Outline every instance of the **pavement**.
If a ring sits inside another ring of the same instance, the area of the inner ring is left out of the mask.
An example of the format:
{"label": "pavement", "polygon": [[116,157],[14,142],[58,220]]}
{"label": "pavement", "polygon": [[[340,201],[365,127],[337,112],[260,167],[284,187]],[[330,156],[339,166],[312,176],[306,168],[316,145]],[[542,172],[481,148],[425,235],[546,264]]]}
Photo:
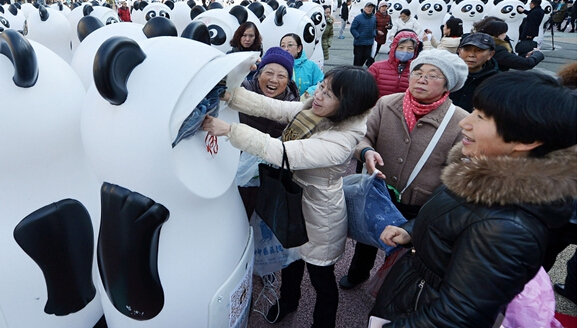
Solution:
{"label": "pavement", "polygon": [[[374,298],[370,296],[365,283],[353,289],[349,290],[339,289],[339,303],[336,328],[367,328],[367,316],[374,302]],[[548,30],[540,47],[545,56],[545,60],[538,64],[534,69],[553,76],[563,65],[577,60],[577,34],[555,31],[553,37],[553,45],[551,34]],[[315,300],[315,293],[306,271],[301,287],[302,295],[297,311],[289,315],[282,321],[273,326],[279,328],[309,328],[313,321],[312,316]],[[334,34],[329,60],[324,63],[324,73],[334,67],[344,65],[353,65],[353,38],[349,31],[349,24],[344,32],[344,39],[338,39],[338,34],[340,27],[340,18],[334,13],[336,20],[334,27]],[[271,301],[271,304],[263,297],[254,303],[248,327],[255,328],[272,327],[258,311],[265,312],[275,301],[275,294],[279,296],[280,273],[276,273],[276,282],[272,288],[266,289],[266,294]],[[563,283],[566,275],[566,262],[573,254],[576,249],[576,245],[571,245],[558,255],[557,261],[549,273],[552,283]],[[335,272],[337,281],[346,274],[353,255],[355,242],[348,238],[345,253],[341,260],[336,263]],[[573,316],[577,316],[577,305],[554,292],[556,299],[556,311]],[[263,289],[263,284],[259,276],[254,276],[253,299],[257,298]],[[372,277],[385,260],[384,253],[380,249],[372,273]],[[376,61],[387,59],[387,54],[380,53],[376,57]],[[352,173],[355,163],[353,162],[351,167]]]}

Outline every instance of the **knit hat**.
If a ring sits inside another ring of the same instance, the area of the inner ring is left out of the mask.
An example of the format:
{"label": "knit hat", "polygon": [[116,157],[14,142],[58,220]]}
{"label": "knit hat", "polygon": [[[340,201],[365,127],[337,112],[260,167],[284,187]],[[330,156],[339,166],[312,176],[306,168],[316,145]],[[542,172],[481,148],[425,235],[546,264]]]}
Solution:
{"label": "knit hat", "polygon": [[424,64],[432,65],[438,68],[443,74],[447,82],[448,90],[451,92],[456,91],[462,88],[468,76],[468,67],[463,60],[460,59],[457,54],[454,54],[446,50],[431,49],[422,51],[417,58],[412,61],[410,67],[410,73],[414,70],[417,65]]}
{"label": "knit hat", "polygon": [[268,64],[273,63],[278,64],[284,67],[287,71],[289,80],[293,79],[292,78],[294,63],[294,59],[292,55],[288,52],[279,47],[272,47],[267,50],[265,54],[262,58],[260,63],[259,68],[263,68]]}
{"label": "knit hat", "polygon": [[366,3],[364,7],[372,6],[375,7],[375,4],[373,2],[369,1],[367,2]]}
{"label": "knit hat", "polygon": [[385,0],[381,0],[383,1],[379,2],[378,7],[379,10],[382,6],[386,6],[387,7],[388,5],[386,1]]}

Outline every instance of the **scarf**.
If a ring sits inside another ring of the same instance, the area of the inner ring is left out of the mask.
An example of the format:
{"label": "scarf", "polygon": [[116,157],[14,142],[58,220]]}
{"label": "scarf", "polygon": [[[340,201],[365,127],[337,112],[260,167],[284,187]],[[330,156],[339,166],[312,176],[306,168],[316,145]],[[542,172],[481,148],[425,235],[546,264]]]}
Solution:
{"label": "scarf", "polygon": [[298,113],[287,126],[283,132],[282,137],[282,142],[293,140],[306,139],[310,137],[314,128],[323,118],[316,115],[310,109],[306,109],[308,110],[303,110]]}
{"label": "scarf", "polygon": [[445,102],[449,95],[449,92],[445,92],[440,99],[430,104],[423,104],[418,102],[413,96],[407,88],[403,101],[403,111],[404,117],[407,123],[410,134],[416,124],[418,119],[429,113],[440,106],[441,104]]}

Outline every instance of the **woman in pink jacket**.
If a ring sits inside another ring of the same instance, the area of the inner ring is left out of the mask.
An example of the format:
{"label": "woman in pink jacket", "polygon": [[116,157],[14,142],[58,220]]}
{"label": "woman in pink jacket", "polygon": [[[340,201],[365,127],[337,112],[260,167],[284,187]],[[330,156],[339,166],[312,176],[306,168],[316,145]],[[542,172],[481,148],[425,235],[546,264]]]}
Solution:
{"label": "woman in pink jacket", "polygon": [[420,43],[418,36],[413,32],[409,30],[401,30],[395,35],[390,48],[389,57],[387,60],[376,62],[368,68],[368,72],[375,77],[379,90],[380,97],[394,93],[405,92],[409,84],[409,66],[412,60],[417,57],[419,50],[418,50]]}

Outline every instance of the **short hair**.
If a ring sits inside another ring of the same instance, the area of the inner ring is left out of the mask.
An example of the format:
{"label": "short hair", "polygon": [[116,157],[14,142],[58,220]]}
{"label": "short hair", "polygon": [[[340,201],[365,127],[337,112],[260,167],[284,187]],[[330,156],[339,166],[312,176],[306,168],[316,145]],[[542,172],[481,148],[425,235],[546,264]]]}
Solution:
{"label": "short hair", "polygon": [[400,15],[403,14],[405,14],[407,16],[411,16],[411,11],[408,9],[403,9],[402,11],[401,9]]}
{"label": "short hair", "polygon": [[331,9],[331,6],[329,5],[324,5],[322,6],[324,10],[329,9]]}
{"label": "short hair", "polygon": [[303,45],[300,36],[294,33],[288,33],[281,37],[281,38],[279,41],[279,45],[284,38],[289,36],[292,37],[297,44],[298,47],[301,46],[301,50],[299,52],[298,51],[297,58],[300,58],[302,54],[303,50]]}
{"label": "short hair", "polygon": [[379,91],[374,77],[364,69],[360,67],[347,65],[345,66],[338,66],[330,70],[325,76],[324,80],[330,82],[332,93],[339,99],[340,104],[335,114],[327,118],[333,122],[338,123],[343,121],[347,118],[363,114],[367,112],[374,107],[379,97]]}
{"label": "short hair", "polygon": [[235,32],[231,41],[230,42],[231,47],[240,48],[241,46],[241,39],[244,33],[247,29],[252,28],[255,32],[255,40],[252,46],[247,50],[254,51],[261,51],[262,42],[262,38],[259,31],[257,27],[254,23],[250,21],[246,21],[239,26]]}
{"label": "short hair", "polygon": [[532,71],[509,71],[497,74],[485,80],[475,91],[472,101],[473,107],[494,119],[498,135],[506,142],[519,142],[527,144],[534,142],[542,142],[543,144],[531,150],[529,156],[534,157],[541,157],[553,151],[567,148],[577,144],[577,116],[576,103],[577,99],[575,91],[569,89],[563,86],[554,78],[545,74]]}
{"label": "short hair", "polygon": [[577,88],[577,62],[573,62],[565,65],[558,71],[557,75],[560,82],[563,86],[576,90]]}
{"label": "short hair", "polygon": [[494,37],[497,37],[502,34],[507,32],[508,31],[508,27],[507,23],[499,21],[494,21],[487,23],[479,32],[488,34]]}
{"label": "short hair", "polygon": [[531,0],[531,3],[535,5],[537,7],[541,6],[542,0]]}
{"label": "short hair", "polygon": [[463,34],[463,21],[459,18],[457,18],[453,16],[451,16],[445,23],[446,27],[450,29],[450,32],[449,37],[461,37]]}

